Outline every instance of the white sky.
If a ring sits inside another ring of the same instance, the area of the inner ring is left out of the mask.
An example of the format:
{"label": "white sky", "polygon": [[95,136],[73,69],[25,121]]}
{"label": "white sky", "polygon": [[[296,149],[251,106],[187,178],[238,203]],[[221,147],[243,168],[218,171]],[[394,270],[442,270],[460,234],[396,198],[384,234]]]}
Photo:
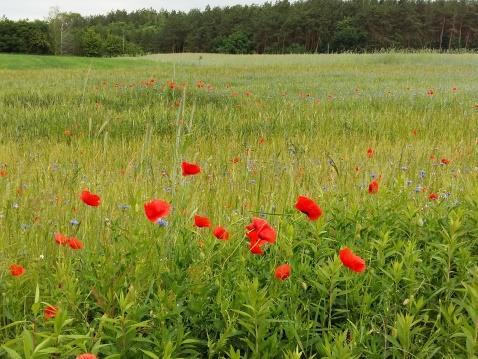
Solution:
{"label": "white sky", "polygon": [[[0,0],[0,17],[4,15],[8,18],[13,20],[24,19],[43,19],[47,17],[51,6],[58,6],[62,12],[76,12],[84,15],[105,14],[111,10],[124,9],[129,11],[146,8],[173,10],[181,10],[186,11],[195,8],[203,9],[208,3],[211,7],[218,6],[226,6],[252,4],[261,4],[266,2],[266,0],[168,0],[121,0],[117,1],[111,0]],[[274,0],[269,1],[274,3]]]}

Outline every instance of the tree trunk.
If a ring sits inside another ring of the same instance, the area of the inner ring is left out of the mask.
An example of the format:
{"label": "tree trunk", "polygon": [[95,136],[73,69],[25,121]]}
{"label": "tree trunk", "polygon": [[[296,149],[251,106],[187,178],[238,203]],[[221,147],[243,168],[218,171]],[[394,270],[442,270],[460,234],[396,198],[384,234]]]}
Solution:
{"label": "tree trunk", "polygon": [[460,23],[459,31],[458,44],[458,48],[461,49],[461,44],[462,28],[462,23]]}
{"label": "tree trunk", "polygon": [[440,52],[442,49],[442,45],[444,32],[445,24],[446,20],[444,16],[443,20],[442,27],[440,35],[439,48]]}
{"label": "tree trunk", "polygon": [[318,53],[318,51],[320,43],[320,36],[318,32],[317,34],[317,40],[315,48],[315,52],[313,53]]}
{"label": "tree trunk", "polygon": [[450,30],[450,35],[448,45],[448,51],[452,50],[451,49],[453,34],[456,32],[455,25],[456,14],[454,14],[453,19],[452,26]]}
{"label": "tree trunk", "polygon": [[60,55],[63,55],[63,29],[64,25],[62,21],[60,29]]}

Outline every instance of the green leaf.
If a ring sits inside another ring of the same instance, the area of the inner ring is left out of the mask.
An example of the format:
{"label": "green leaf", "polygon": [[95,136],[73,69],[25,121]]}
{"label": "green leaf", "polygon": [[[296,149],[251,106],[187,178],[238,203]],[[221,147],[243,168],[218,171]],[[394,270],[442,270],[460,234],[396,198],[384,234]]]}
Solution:
{"label": "green leaf", "polygon": [[34,351],[33,352],[34,354],[42,350],[48,345],[51,339],[52,338],[48,337],[35,347]]}
{"label": "green leaf", "polygon": [[150,358],[155,359],[159,359],[159,357],[153,353],[149,351],[141,349],[142,352]]}
{"label": "green leaf", "polygon": [[37,352],[40,354],[48,354],[59,353],[63,352],[59,349],[54,347],[51,347],[43,349]]}
{"label": "green leaf", "polygon": [[33,338],[31,334],[28,330],[24,330],[23,333],[23,345],[24,355],[26,359],[28,359],[32,357],[33,349],[34,349]]}
{"label": "green leaf", "polygon": [[23,359],[18,353],[11,349],[5,346],[2,346],[2,349],[6,351],[10,359]]}
{"label": "green leaf", "polygon": [[18,325],[22,325],[26,323],[28,321],[17,321],[15,322],[14,322],[0,328],[0,330],[5,330]]}
{"label": "green leaf", "polygon": [[37,282],[36,286],[35,295],[35,299],[34,303],[36,304],[40,302],[40,296],[39,285]]}

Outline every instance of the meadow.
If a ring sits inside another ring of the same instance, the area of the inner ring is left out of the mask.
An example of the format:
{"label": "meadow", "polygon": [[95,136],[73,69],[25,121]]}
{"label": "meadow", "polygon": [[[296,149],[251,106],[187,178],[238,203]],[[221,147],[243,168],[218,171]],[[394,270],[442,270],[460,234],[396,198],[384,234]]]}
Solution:
{"label": "meadow", "polygon": [[[87,352],[102,358],[472,358],[478,357],[478,58],[476,54],[370,54],[254,56],[198,54],[153,55],[140,58],[104,59],[0,55],[0,358],[75,358]],[[256,218],[265,219],[277,237],[270,243],[261,243],[262,254],[252,253],[249,224]],[[156,198],[172,205],[170,214],[148,220],[143,206]],[[294,207],[300,195],[313,199],[323,210],[315,221]],[[344,265],[338,252],[346,246],[363,259],[366,267],[357,272]],[[98,207],[89,205],[79,198],[85,188],[101,197]],[[184,176],[181,165],[184,161],[200,165],[200,174]],[[195,215],[208,216],[212,227],[195,226]],[[217,239],[212,232],[219,224],[229,232],[228,238]],[[290,274],[276,276],[276,267],[289,263]]]}

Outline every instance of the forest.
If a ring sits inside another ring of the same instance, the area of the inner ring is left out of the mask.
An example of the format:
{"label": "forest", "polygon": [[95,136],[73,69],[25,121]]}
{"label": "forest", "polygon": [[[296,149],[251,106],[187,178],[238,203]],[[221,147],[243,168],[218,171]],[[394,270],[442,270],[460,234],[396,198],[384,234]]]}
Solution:
{"label": "forest", "polygon": [[24,20],[14,21],[4,17],[0,18],[0,52],[15,53],[89,56],[114,56],[156,53],[196,52],[242,54],[256,53],[261,54],[357,52],[370,52],[395,49],[400,50],[468,51],[478,49],[478,0],[449,1],[397,0],[310,0],[293,2],[283,0],[258,5],[219,7],[207,7],[203,10],[194,9],[187,12],[144,9],[131,12],[116,10],[105,15],[85,16],[52,8],[46,20]]}

